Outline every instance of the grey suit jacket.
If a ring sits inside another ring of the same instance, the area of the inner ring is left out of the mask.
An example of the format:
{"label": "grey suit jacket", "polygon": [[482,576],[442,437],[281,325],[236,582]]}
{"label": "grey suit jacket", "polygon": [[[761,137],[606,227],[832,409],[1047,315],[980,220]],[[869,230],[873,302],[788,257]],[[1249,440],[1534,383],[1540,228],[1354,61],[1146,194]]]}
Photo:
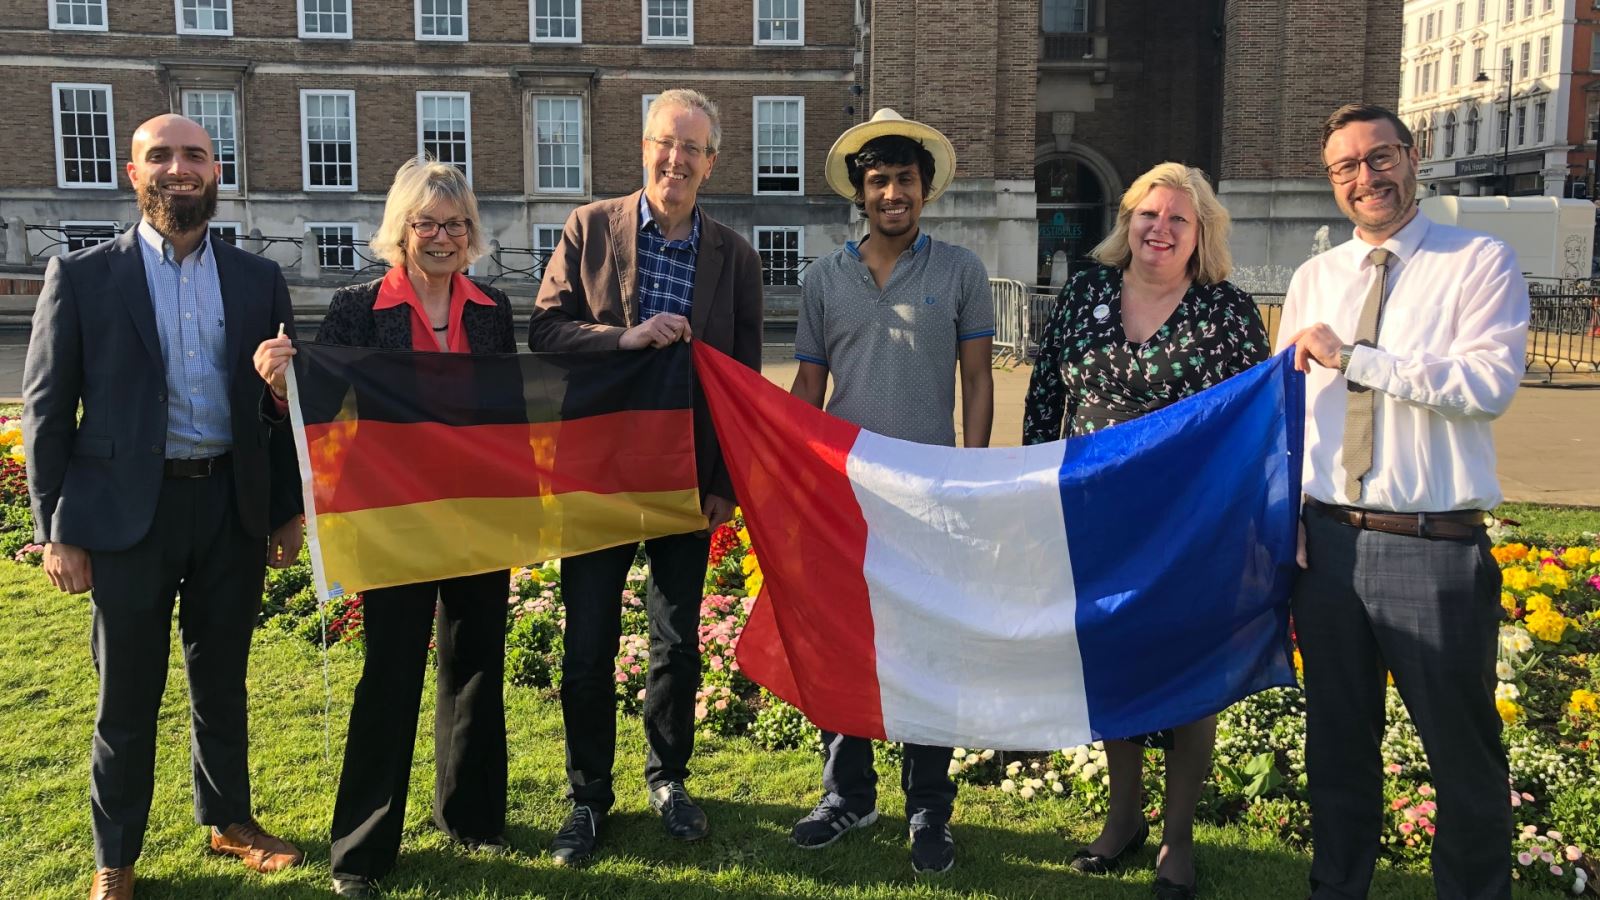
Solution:
{"label": "grey suit jacket", "polygon": [[[135,227],[114,241],[51,259],[36,307],[25,366],[23,428],[36,541],[77,545],[93,551],[118,551],[133,546],[150,530],[162,485],[168,415],[167,390],[160,340]],[[292,438],[287,423],[271,426],[263,382],[253,369],[252,354],[259,343],[276,335],[280,321],[292,332],[293,320],[287,287],[276,263],[213,240],[224,311],[234,463],[231,470],[240,520],[247,533],[263,537],[301,511],[300,490]]]}

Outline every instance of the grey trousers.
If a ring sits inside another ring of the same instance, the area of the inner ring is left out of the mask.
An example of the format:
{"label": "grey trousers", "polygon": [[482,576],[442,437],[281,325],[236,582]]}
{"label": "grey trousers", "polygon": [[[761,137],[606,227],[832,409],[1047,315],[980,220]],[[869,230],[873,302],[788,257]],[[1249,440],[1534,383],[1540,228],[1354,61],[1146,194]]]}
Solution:
{"label": "grey trousers", "polygon": [[1309,509],[1304,512],[1309,568],[1300,574],[1293,595],[1294,624],[1303,659],[1307,715],[1307,762],[1314,848],[1310,881],[1314,898],[1367,896],[1384,825],[1380,744],[1384,729],[1386,672],[1391,674],[1424,746],[1439,804],[1431,863],[1438,898],[1509,898],[1512,826],[1507,764],[1494,697],[1501,578],[1485,533],[1473,541],[1455,541],[1379,533],[1336,523]]}

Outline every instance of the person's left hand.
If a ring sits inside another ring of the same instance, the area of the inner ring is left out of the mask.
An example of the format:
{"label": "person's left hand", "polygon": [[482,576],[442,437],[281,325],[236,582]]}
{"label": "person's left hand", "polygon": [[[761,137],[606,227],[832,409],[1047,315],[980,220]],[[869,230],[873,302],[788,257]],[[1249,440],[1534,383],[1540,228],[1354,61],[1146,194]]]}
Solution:
{"label": "person's left hand", "polygon": [[735,506],[733,501],[708,493],[703,503],[703,513],[707,519],[709,529],[714,530],[731,519]]}
{"label": "person's left hand", "polygon": [[291,566],[298,556],[303,540],[303,516],[296,515],[275,530],[269,537],[267,560],[269,566],[281,569]]}
{"label": "person's left hand", "polygon": [[1288,341],[1295,346],[1295,368],[1302,372],[1309,372],[1309,359],[1314,360],[1325,368],[1337,369],[1340,363],[1339,352],[1344,343],[1336,333],[1325,323],[1320,322],[1300,330]]}
{"label": "person's left hand", "polygon": [[289,337],[280,336],[262,342],[253,354],[253,364],[258,374],[268,385],[274,396],[281,401],[287,396],[286,373],[291,358],[296,352]]}

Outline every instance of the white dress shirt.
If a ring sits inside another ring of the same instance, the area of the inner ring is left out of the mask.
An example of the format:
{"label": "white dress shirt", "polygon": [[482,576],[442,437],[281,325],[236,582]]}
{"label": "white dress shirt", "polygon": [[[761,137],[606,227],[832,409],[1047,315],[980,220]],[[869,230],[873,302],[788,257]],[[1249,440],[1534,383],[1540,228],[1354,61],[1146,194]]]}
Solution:
{"label": "white dress shirt", "polygon": [[[1381,245],[1394,255],[1389,264],[1389,293],[1382,315],[1376,347],[1357,346],[1345,374],[1313,363],[1307,377],[1304,492],[1322,502],[1395,512],[1433,512],[1492,508],[1501,501],[1491,421],[1506,411],[1524,373],[1529,304],[1527,288],[1512,249],[1490,236],[1432,222],[1421,213]],[[1295,272],[1287,294],[1277,338],[1280,350],[1302,328],[1323,321],[1346,343],[1353,343],[1361,308],[1376,272],[1367,256],[1375,246],[1355,238],[1307,261]],[[1379,391],[1374,420],[1373,464],[1365,479],[1359,505],[1346,496],[1342,450],[1348,379]]]}

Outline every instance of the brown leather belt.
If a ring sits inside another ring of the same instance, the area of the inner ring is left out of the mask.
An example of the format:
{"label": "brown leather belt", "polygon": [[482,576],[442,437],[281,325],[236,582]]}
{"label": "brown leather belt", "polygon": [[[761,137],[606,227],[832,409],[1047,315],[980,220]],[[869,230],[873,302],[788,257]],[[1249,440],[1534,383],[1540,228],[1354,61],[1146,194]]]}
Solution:
{"label": "brown leather belt", "polygon": [[165,459],[164,464],[164,477],[171,479],[183,479],[204,478],[227,470],[231,460],[231,454],[224,454],[216,457],[193,459]]}
{"label": "brown leather belt", "polygon": [[1485,512],[1478,510],[1461,510],[1433,513],[1400,513],[1366,510],[1360,508],[1328,504],[1307,495],[1303,500],[1306,507],[1333,521],[1356,528],[1401,535],[1452,540],[1475,540],[1485,527]]}

